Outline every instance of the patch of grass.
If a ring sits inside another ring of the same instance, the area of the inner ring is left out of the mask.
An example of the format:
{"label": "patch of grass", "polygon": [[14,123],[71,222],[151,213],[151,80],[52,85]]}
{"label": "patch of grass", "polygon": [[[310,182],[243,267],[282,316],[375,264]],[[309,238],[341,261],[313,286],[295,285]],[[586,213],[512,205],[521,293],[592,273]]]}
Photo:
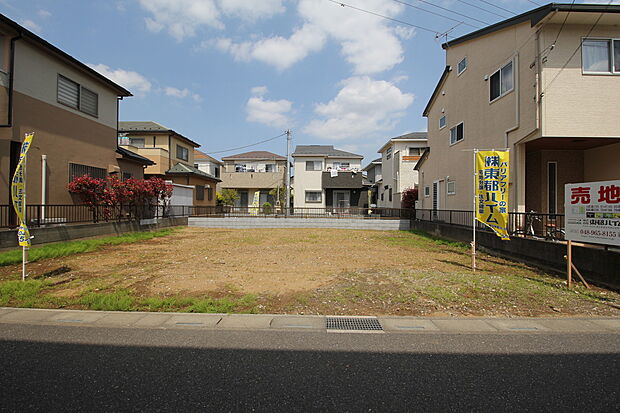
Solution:
{"label": "patch of grass", "polygon": [[114,311],[128,311],[133,309],[135,299],[131,296],[129,291],[125,290],[119,290],[111,292],[89,292],[79,299],[79,303],[91,310]]}
{"label": "patch of grass", "polygon": [[[32,247],[29,252],[29,262],[34,262],[44,259],[61,257],[75,254],[93,251],[103,246],[138,242],[148,240],[155,238],[167,236],[173,233],[175,229],[170,228],[149,232],[139,232],[129,233],[118,236],[105,237],[94,239],[82,240],[48,244],[37,247]],[[17,249],[0,253],[0,266],[4,266],[22,263],[22,251]]]}
{"label": "patch of grass", "polygon": [[173,311],[187,308],[193,304],[194,300],[195,299],[183,297],[150,297],[143,299],[139,302],[138,306],[140,310],[157,311]]}
{"label": "patch of grass", "polygon": [[13,302],[20,307],[32,307],[36,304],[37,298],[41,290],[47,286],[48,282],[44,280],[29,280],[25,281],[17,280],[12,280],[0,284],[0,306],[4,306],[12,302]]}

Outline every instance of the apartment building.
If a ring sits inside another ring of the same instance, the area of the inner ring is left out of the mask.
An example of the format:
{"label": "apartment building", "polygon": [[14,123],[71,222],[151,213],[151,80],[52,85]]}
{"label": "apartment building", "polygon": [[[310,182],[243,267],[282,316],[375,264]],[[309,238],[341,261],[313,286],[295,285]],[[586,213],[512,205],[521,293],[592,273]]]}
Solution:
{"label": "apartment building", "polygon": [[193,187],[193,206],[216,206],[216,187],[220,179],[195,167],[194,150],[201,145],[196,142],[165,126],[153,121],[121,121],[119,125],[119,146],[132,151],[154,162],[154,164],[147,166],[144,172],[145,177],[159,177],[177,184]]}
{"label": "apartment building", "polygon": [[10,183],[18,161],[20,149],[25,133],[34,132],[34,140],[28,154],[27,170],[27,200],[29,204],[71,204],[75,201],[67,190],[67,185],[73,178],[87,173],[94,177],[106,178],[110,173],[121,174],[140,174],[147,161],[131,153],[117,151],[117,125],[119,100],[132,95],[129,91],[108,79],[81,62],[5,16],[0,15],[0,204],[10,204]]}
{"label": "apartment building", "polygon": [[414,132],[392,138],[377,151],[381,154],[382,174],[382,181],[377,188],[377,205],[380,207],[401,208],[402,195],[405,190],[409,188],[415,188],[418,184],[418,171],[414,169],[416,165],[427,146],[427,132]]}
{"label": "apartment building", "polygon": [[[235,206],[246,207],[253,204],[255,198],[258,194],[259,206],[267,202],[276,205],[277,192],[286,190],[286,176],[287,158],[267,151],[251,151],[221,158],[224,163],[220,187],[234,189],[240,194]],[[276,191],[276,195],[269,194]]]}
{"label": "apartment building", "polygon": [[330,145],[298,145],[293,154],[295,174],[294,195],[294,207],[299,208],[304,207],[308,208],[317,207],[323,208],[328,207],[344,208],[368,206],[368,190],[363,184],[362,179],[361,162],[364,156],[336,149]]}
{"label": "apartment building", "polygon": [[428,150],[419,163],[422,208],[471,210],[473,191],[473,149],[509,149],[511,165],[509,188],[509,210],[563,213],[564,184],[620,178],[620,47],[620,5],[558,4],[552,3],[495,24],[443,44],[447,65],[424,111],[428,121]]}

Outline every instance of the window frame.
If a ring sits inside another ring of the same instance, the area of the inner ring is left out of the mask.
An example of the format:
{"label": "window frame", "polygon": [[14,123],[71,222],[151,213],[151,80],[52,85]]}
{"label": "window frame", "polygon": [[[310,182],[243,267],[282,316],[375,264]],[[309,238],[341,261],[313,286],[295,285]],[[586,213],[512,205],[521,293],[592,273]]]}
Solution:
{"label": "window frame", "polygon": [[[515,68],[514,59],[511,59],[501,66],[490,75],[488,79],[489,87],[488,89],[489,103],[490,104],[498,100],[512,92],[515,88]],[[503,77],[502,72],[508,65],[512,65],[512,77],[511,88],[506,90],[507,91],[502,92]],[[492,79],[497,73],[499,76],[499,95],[494,98],[491,97],[492,85]]]}
{"label": "window frame", "polygon": [[[591,37],[585,38],[585,37],[581,39],[581,63],[582,75],[614,76],[620,76],[620,70],[616,71],[615,68],[615,47],[617,43],[619,49],[620,51],[620,38],[612,37]],[[609,71],[589,71],[584,68],[584,43],[587,41],[607,41],[608,45]]]}
{"label": "window frame", "polygon": [[[98,102],[99,94],[75,81],[70,78],[59,73],[57,73],[57,78],[56,99],[57,103],[93,117],[98,118],[99,103]],[[69,102],[65,100],[61,100],[61,97],[59,96],[61,79],[76,86],[77,90],[76,104],[74,105]],[[83,101],[84,94],[85,91],[92,94],[94,97],[94,104],[95,108],[94,113],[89,111],[84,108]]]}
{"label": "window frame", "polygon": [[424,185],[424,197],[426,198],[430,197],[431,192],[430,190],[430,186],[426,185],[425,187]]}
{"label": "window frame", "polygon": [[[447,120],[446,115],[444,115],[439,118],[439,131],[447,126]],[[443,126],[442,123],[442,119],[443,121]]]}
{"label": "window frame", "polygon": [[[449,146],[457,145],[460,142],[464,141],[464,121],[461,121],[451,128],[450,127]],[[461,139],[456,139],[453,143],[452,140],[452,131],[455,130],[458,138],[458,127],[461,126],[462,124],[462,135]]]}
{"label": "window frame", "polygon": [[[456,194],[456,190],[455,183],[457,181],[451,180],[453,181],[447,181],[446,184],[446,191],[447,195],[454,195]],[[452,190],[451,192],[450,187],[452,184]]]}
{"label": "window frame", "polygon": [[390,145],[390,147],[386,149],[386,160],[388,160],[392,158],[392,148]]}
{"label": "window frame", "polygon": [[[323,161],[318,161],[314,160],[312,161],[306,160],[305,163],[305,171],[322,171],[323,165]],[[312,163],[312,169],[309,169],[308,167],[309,163]],[[317,170],[316,167],[317,163],[319,164],[319,168]]]}
{"label": "window frame", "polygon": [[[306,203],[322,203],[322,190],[305,190],[304,198]],[[318,194],[318,200],[308,200],[308,195],[311,193]]]}
{"label": "window frame", "polygon": [[196,200],[199,201],[204,201],[205,199],[205,189],[204,185],[195,185],[195,192]]}
{"label": "window frame", "polygon": [[[145,138],[138,138],[128,137],[128,144],[137,148],[145,148],[146,142]],[[142,146],[134,145],[134,141],[139,141],[141,140],[142,142]]]}
{"label": "window frame", "polygon": [[72,162],[69,162],[68,173],[69,183],[71,183],[75,178],[83,176],[88,175],[93,178],[97,178],[104,179],[108,176],[108,171],[106,168],[102,168],[89,165],[80,164]]}
{"label": "window frame", "polygon": [[[176,145],[176,159],[182,160],[186,162],[190,161],[189,160],[189,149],[181,145],[177,144]],[[183,149],[185,152],[185,158],[181,156],[179,156],[179,152],[180,148],[182,153]]]}
{"label": "window frame", "polygon": [[[468,60],[467,56],[464,56],[457,64],[457,77],[460,76],[463,72],[467,70],[468,64]],[[462,71],[461,69],[460,71],[460,66],[462,62],[465,62],[465,66]]]}

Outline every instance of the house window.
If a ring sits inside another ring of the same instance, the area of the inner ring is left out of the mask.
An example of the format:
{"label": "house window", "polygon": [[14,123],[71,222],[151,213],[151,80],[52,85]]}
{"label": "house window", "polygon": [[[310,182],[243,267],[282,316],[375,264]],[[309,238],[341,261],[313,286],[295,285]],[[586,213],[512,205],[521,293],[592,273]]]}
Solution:
{"label": "house window", "polygon": [[467,59],[467,57],[465,57],[460,61],[458,63],[458,67],[457,74],[459,75],[464,71],[466,70],[468,62]]}
{"label": "house window", "polygon": [[244,164],[235,164],[235,172],[246,172],[246,165]]}
{"label": "house window", "polygon": [[389,188],[389,202],[392,202],[393,200],[393,192],[392,188]]}
{"label": "house window", "polygon": [[207,190],[207,195],[208,201],[212,201],[213,199],[213,188],[211,188],[210,186],[206,188]]}
{"label": "house window", "polygon": [[67,78],[59,74],[57,82],[57,101],[62,104],[96,117],[98,114],[98,95],[94,92]]}
{"label": "house window", "polygon": [[179,159],[186,161],[188,161],[189,150],[183,146],[177,145],[176,148],[176,157]]}
{"label": "house window", "polygon": [[205,189],[203,185],[197,185],[195,186],[196,192],[196,200],[202,201],[203,199],[204,201],[204,191]]}
{"label": "house window", "polygon": [[430,195],[430,186],[425,186],[424,189],[424,195],[425,197],[429,197]]}
{"label": "house window", "polygon": [[132,174],[127,172],[123,172],[122,175],[122,180],[124,181],[128,179],[131,179],[133,175]]}
{"label": "house window", "polygon": [[456,193],[455,188],[455,181],[447,181],[447,194],[449,195],[453,195]]}
{"label": "house window", "polygon": [[423,153],[425,148],[414,147],[410,147],[412,148],[409,148],[409,156],[419,156]]}
{"label": "house window", "polygon": [[214,172],[215,172],[214,176],[217,178],[221,177],[220,176],[220,168],[216,166],[215,168],[214,166]]}
{"label": "house window", "polygon": [[145,139],[143,138],[129,138],[129,145],[133,146],[137,148],[144,148],[145,146]]}
{"label": "house window", "polygon": [[441,129],[445,127],[446,125],[446,116],[442,116],[439,120],[439,129]]}
{"label": "house window", "polygon": [[452,145],[457,143],[463,140],[464,138],[464,123],[462,122],[450,129],[450,144]]}
{"label": "house window", "polygon": [[384,193],[382,193],[381,196],[381,201],[384,201]]}
{"label": "house window", "polygon": [[336,169],[340,170],[345,169],[349,169],[350,167],[350,163],[348,162],[334,162],[333,164],[333,168]]}
{"label": "house window", "polygon": [[265,171],[268,172],[276,172],[276,165],[274,164],[266,164],[265,167]]}
{"label": "house window", "polygon": [[589,73],[620,73],[620,39],[584,39],[582,45],[582,63],[583,71]]}
{"label": "house window", "polygon": [[390,148],[387,148],[386,153],[386,158],[387,160],[391,159],[392,155],[392,147],[388,147]]}
{"label": "house window", "polygon": [[322,167],[322,161],[306,161],[306,171],[321,171]]}
{"label": "house window", "polygon": [[88,175],[93,178],[105,179],[107,176],[107,169],[90,166],[72,163],[69,163],[69,182],[71,182],[76,178],[84,175]]}
{"label": "house window", "polygon": [[305,201],[308,203],[321,203],[322,201],[322,192],[320,191],[306,191],[305,194]]}
{"label": "house window", "polygon": [[512,90],[514,85],[513,78],[513,62],[511,61],[504,66],[500,69],[491,75],[490,80],[490,100],[491,102],[503,96]]}

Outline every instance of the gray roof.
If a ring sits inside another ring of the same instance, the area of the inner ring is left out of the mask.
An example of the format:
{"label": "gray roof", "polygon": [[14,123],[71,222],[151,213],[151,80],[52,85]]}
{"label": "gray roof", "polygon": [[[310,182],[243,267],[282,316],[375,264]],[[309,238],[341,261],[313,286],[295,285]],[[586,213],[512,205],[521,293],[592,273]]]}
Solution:
{"label": "gray roof", "polygon": [[152,121],[120,121],[118,127],[118,133],[146,133],[153,132],[173,134],[183,139],[195,147],[200,147],[201,145],[194,141],[167,127],[156,122]]}
{"label": "gray roof", "polygon": [[165,174],[192,174],[197,175],[220,182],[222,181],[218,178],[217,178],[194,167],[180,163],[178,163],[168,170]]}
{"label": "gray roof", "polygon": [[336,149],[331,145],[296,145],[295,151],[292,155],[293,157],[298,156],[322,156],[336,158],[356,158],[363,159],[363,156],[356,154]]}
{"label": "gray roof", "polygon": [[362,171],[367,171],[376,166],[378,165],[376,164],[381,164],[382,160],[382,158],[379,158],[372,160],[370,163],[363,168],[362,167]]}
{"label": "gray roof", "polygon": [[401,140],[416,139],[427,139],[428,133],[426,132],[412,132],[390,139],[393,140],[398,140],[403,139]]}
{"label": "gray roof", "polygon": [[156,163],[155,162],[147,158],[127,149],[122,147],[123,146],[118,146],[116,152],[123,156],[123,158],[129,159],[143,164],[146,165],[153,165]]}

